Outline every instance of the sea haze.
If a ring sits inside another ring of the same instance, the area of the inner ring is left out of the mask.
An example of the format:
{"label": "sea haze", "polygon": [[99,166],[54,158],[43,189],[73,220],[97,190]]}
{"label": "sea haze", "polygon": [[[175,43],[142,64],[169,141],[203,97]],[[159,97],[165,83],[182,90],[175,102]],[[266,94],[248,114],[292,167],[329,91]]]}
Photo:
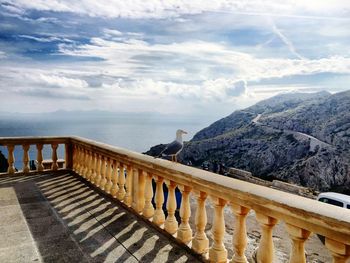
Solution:
{"label": "sea haze", "polygon": [[[139,152],[147,151],[150,147],[160,143],[168,143],[174,139],[176,130],[180,128],[189,132],[183,140],[190,140],[196,132],[208,125],[213,120],[180,116],[166,115],[155,113],[118,113],[97,111],[83,112],[72,112],[61,111],[57,112],[44,114],[0,114],[0,137],[27,136],[64,136],[71,135],[80,136],[90,139]],[[16,168],[21,169],[22,165],[22,149],[18,145],[15,150]],[[30,159],[35,159],[36,155],[35,147],[31,145],[30,154]],[[44,158],[50,158],[49,146],[44,149]],[[63,147],[59,147],[59,158],[63,158],[64,154]],[[0,149],[7,158],[7,150],[0,146]]]}

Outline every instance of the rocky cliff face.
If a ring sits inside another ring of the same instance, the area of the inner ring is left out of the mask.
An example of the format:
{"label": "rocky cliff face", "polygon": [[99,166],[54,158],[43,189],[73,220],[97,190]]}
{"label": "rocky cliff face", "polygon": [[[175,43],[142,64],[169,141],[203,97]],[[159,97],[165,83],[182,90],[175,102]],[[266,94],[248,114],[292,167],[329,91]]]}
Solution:
{"label": "rocky cliff face", "polygon": [[244,110],[237,111],[198,132],[191,141],[186,143],[184,148],[180,155],[180,159],[186,163],[190,161],[194,166],[200,166],[205,162],[212,163],[216,161],[223,163],[228,167],[234,167],[250,171],[255,176],[266,179],[277,179],[323,191],[333,190],[343,192],[350,192],[350,91],[332,95],[327,92],[308,94],[297,93],[280,95],[258,103]]}

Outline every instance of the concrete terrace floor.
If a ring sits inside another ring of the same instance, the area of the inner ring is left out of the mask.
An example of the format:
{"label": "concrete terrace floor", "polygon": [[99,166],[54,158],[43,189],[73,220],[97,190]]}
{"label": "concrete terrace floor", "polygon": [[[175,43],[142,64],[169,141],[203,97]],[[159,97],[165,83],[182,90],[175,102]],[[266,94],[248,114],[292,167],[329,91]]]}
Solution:
{"label": "concrete terrace floor", "polygon": [[68,172],[60,173],[48,173],[23,176],[6,176],[0,177],[0,262],[154,262],[200,262],[197,257],[162,233],[128,210],[121,205],[100,193],[80,178]]}

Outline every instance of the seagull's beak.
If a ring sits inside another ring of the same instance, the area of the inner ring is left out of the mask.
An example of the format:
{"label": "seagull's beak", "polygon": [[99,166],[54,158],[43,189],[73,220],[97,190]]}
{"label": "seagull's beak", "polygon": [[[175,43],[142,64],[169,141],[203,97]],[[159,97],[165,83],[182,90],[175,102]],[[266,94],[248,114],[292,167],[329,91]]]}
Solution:
{"label": "seagull's beak", "polygon": [[189,134],[187,132],[182,130],[183,135],[184,134]]}

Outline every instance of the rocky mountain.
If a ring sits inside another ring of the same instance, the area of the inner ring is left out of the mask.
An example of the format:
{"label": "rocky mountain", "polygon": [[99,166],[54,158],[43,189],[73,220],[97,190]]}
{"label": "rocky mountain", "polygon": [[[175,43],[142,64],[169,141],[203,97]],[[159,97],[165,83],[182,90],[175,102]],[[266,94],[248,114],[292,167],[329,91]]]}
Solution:
{"label": "rocky mountain", "polygon": [[[294,93],[282,94],[260,102],[248,108],[234,112],[230,115],[212,124],[195,135],[192,140],[186,143],[179,159],[186,163],[190,162],[196,166],[200,166],[204,163],[211,163],[218,162],[223,164],[227,167],[234,167],[250,171],[254,176],[266,179],[277,179],[304,186],[321,191],[329,191],[350,192],[350,91],[334,94],[326,92],[312,93]],[[157,145],[148,154],[154,154],[163,147]]]}

